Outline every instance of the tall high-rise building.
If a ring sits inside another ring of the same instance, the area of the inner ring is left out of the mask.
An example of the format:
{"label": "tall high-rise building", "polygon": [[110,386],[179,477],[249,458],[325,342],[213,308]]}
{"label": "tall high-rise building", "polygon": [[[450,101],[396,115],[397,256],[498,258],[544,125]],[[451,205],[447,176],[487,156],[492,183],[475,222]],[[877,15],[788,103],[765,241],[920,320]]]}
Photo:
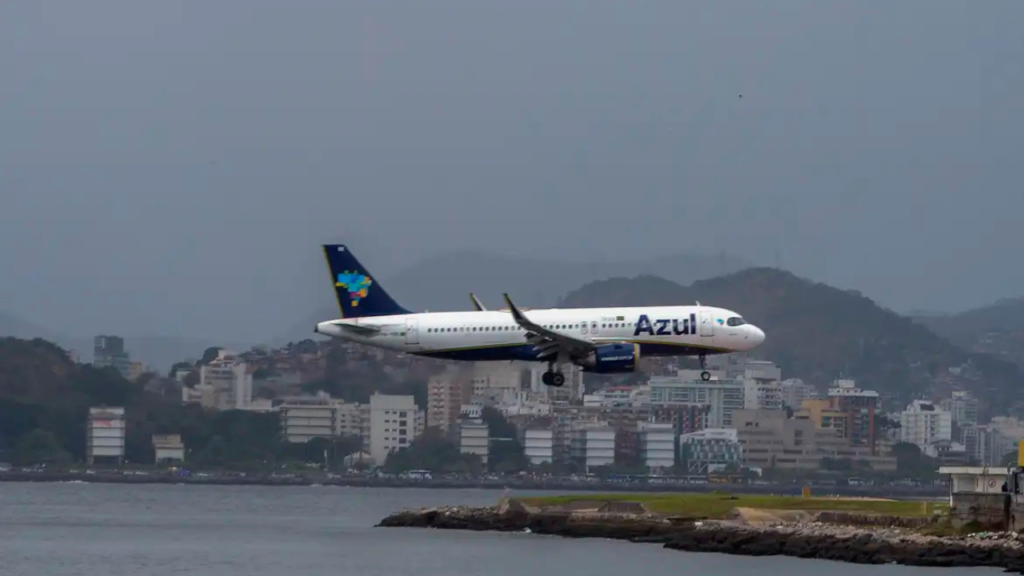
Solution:
{"label": "tall high-rise building", "polygon": [[876,436],[875,415],[880,394],[872,390],[865,390],[858,388],[853,380],[841,379],[835,381],[833,386],[828,391],[829,398],[833,401],[834,410],[847,413],[846,434],[852,447],[866,447],[870,449],[872,456],[876,451]]}
{"label": "tall high-rise building", "polygon": [[959,427],[964,428],[978,424],[978,415],[979,403],[977,399],[972,397],[968,392],[962,391],[954,391],[950,399],[943,399],[940,403],[940,407],[944,410],[950,412],[952,420]]}
{"label": "tall high-rise building", "polygon": [[383,465],[390,452],[408,447],[422,428],[422,416],[412,395],[386,395],[375,392],[370,399],[370,454],[377,465]]}
{"label": "tall high-rise building", "polygon": [[132,373],[130,356],[125,350],[123,338],[117,336],[99,335],[94,338],[94,354],[93,365],[98,368],[109,367],[114,367],[125,379],[131,379]]}
{"label": "tall high-rise building", "polygon": [[450,370],[431,378],[428,382],[426,425],[440,430],[447,433],[453,431],[458,422],[462,405],[469,404],[473,393],[472,380],[463,370]]}

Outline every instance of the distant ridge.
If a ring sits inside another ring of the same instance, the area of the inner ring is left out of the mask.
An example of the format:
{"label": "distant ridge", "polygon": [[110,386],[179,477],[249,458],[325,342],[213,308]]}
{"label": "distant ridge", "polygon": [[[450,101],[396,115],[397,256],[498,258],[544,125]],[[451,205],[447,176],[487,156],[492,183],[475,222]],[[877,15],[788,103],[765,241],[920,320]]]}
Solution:
{"label": "distant ridge", "polygon": [[[213,339],[197,337],[144,336],[121,335],[126,339],[126,347],[132,359],[149,365],[161,372],[167,372],[174,363],[189,358],[200,358],[205,349],[214,346],[244,350],[249,348],[249,344],[219,342]],[[67,350],[73,350],[78,354],[82,362],[92,362],[92,338],[77,338],[55,332],[12,314],[0,312],[0,337],[13,337],[21,339],[42,338]]]}
{"label": "distant ridge", "polygon": [[990,354],[1012,362],[1024,370],[1024,298],[1006,298],[989,305],[956,314],[940,316],[914,315],[915,322],[927,327],[955,344],[971,351]]}
{"label": "distant ridge", "polygon": [[1024,399],[1021,371],[1014,365],[986,355],[971,354],[908,318],[879,306],[856,291],[840,289],[807,280],[785,271],[769,268],[752,268],[683,286],[654,275],[612,279],[590,283],[567,295],[559,304],[565,306],[681,305],[696,302],[735,309],[767,332],[767,341],[756,352],[756,357],[778,361],[785,375],[799,377],[822,385],[844,375],[858,380],[866,387],[875,388],[893,399],[895,408],[914,398],[943,394],[949,367],[972,363],[985,375],[965,383],[991,406],[1000,406],[1000,414],[1013,402]]}

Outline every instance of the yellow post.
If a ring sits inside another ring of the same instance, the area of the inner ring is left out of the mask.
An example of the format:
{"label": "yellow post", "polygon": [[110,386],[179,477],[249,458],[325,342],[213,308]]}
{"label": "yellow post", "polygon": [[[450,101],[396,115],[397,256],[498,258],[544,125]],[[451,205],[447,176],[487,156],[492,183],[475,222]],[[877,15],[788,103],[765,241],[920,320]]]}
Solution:
{"label": "yellow post", "polygon": [[811,496],[811,492],[810,487],[806,485],[802,487],[802,497],[804,498],[808,498]]}
{"label": "yellow post", "polygon": [[1018,450],[1017,463],[1018,467],[1024,467],[1024,441],[1018,441]]}

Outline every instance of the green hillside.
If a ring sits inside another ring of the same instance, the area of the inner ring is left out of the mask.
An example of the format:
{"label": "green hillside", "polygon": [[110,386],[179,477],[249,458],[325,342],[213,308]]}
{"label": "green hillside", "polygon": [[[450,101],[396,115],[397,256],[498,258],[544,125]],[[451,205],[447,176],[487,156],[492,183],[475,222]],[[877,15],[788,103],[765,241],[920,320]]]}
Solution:
{"label": "green hillside", "polygon": [[238,411],[212,412],[193,406],[182,406],[179,398],[158,396],[123,378],[114,369],[98,369],[72,362],[61,348],[47,341],[0,338],[0,460],[20,465],[47,464],[58,467],[85,460],[86,449],[86,423],[89,408],[95,406],[122,406],[126,408],[126,460],[131,463],[149,464],[153,462],[152,434],[180,433],[189,451],[187,458],[192,465],[212,467],[254,467],[271,466],[276,462],[306,459],[306,449],[315,455],[321,454],[325,446],[286,445],[281,442],[278,415]]}

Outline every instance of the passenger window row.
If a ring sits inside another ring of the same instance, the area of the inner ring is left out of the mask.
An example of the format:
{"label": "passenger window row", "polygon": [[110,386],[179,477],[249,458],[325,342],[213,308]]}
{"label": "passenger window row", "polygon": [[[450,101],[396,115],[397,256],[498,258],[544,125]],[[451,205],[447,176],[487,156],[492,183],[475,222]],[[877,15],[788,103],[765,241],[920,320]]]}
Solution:
{"label": "passenger window row", "polygon": [[[439,328],[426,328],[428,333],[474,332],[483,331],[493,332],[494,331],[522,331],[523,327],[517,326],[499,326],[477,327],[461,327]],[[575,329],[579,329],[585,325],[577,323],[578,324],[567,324],[545,325],[543,327],[549,329],[556,330]],[[628,325],[625,323],[602,323],[601,328],[621,328]]]}

